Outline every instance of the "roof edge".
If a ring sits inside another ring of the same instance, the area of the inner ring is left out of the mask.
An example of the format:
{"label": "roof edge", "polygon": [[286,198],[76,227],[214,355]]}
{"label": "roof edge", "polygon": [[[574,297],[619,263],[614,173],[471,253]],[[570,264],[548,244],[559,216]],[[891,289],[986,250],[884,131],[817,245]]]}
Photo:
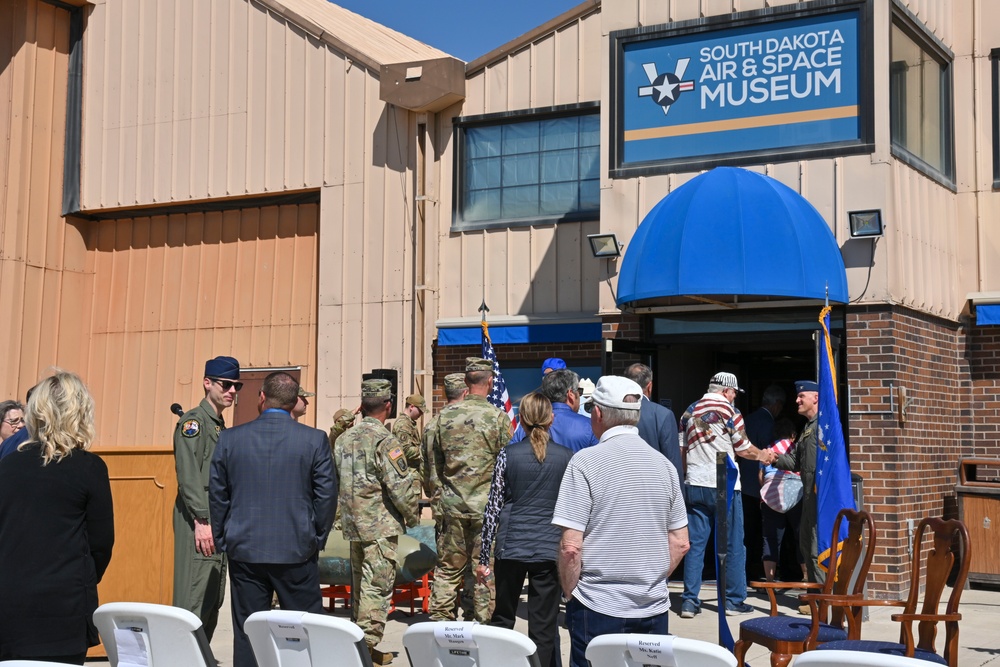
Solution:
{"label": "roof edge", "polygon": [[601,7],[601,0],[585,0],[585,1],[554,18],[468,63],[466,67],[466,77],[471,75],[517,50],[534,41],[543,35],[557,30],[573,21],[597,10]]}
{"label": "roof edge", "polygon": [[377,74],[382,65],[372,57],[340,39],[315,22],[290,9],[279,0],[251,0],[254,2],[274,12],[297,26],[313,37],[341,51],[346,55],[366,66]]}

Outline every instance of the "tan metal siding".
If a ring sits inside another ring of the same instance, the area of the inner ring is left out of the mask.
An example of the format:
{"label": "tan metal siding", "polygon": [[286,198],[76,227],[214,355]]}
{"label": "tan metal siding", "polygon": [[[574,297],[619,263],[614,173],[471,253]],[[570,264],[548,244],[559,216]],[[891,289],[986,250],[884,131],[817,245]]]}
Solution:
{"label": "tan metal siding", "polygon": [[37,0],[10,0],[0,4],[0,206],[0,370],[0,395],[22,399],[46,367],[56,364],[85,374],[88,349],[87,329],[92,284],[82,225],[60,218],[70,13]]}
{"label": "tan metal siding", "polygon": [[[92,339],[88,378],[97,399],[98,442],[102,444],[141,445],[169,443],[176,419],[166,408],[175,401],[189,408],[204,397],[201,383],[204,360],[220,354],[234,355],[247,368],[302,366],[302,381],[307,388],[316,385],[317,204],[308,204],[134,218],[91,223],[90,243],[94,254],[96,283],[92,316]],[[256,401],[256,397],[244,395],[240,399]]]}
{"label": "tan metal siding", "polygon": [[[591,256],[585,235],[599,231],[598,221],[459,233],[450,233],[453,192],[442,184],[438,271],[439,303],[437,318],[476,318],[484,297],[491,310],[491,316],[597,313],[598,299],[597,285],[602,267]],[[594,101],[600,98],[602,58],[600,12],[595,10],[538,36],[525,45],[476,71],[467,81],[465,104],[442,113],[442,135],[451,136],[453,117]],[[450,183],[455,157],[453,144],[449,141],[441,158],[442,180]]]}
{"label": "tan metal siding", "polygon": [[[363,165],[365,136],[355,133],[351,109],[367,115],[371,110],[344,93],[345,78],[353,85],[348,94],[374,74],[275,12],[248,0],[143,0],[136,2],[109,0],[94,7],[89,17],[85,40],[84,114],[81,199],[84,210],[126,207],[309,188],[340,181],[344,150],[351,160]],[[345,131],[351,145],[342,146]]]}

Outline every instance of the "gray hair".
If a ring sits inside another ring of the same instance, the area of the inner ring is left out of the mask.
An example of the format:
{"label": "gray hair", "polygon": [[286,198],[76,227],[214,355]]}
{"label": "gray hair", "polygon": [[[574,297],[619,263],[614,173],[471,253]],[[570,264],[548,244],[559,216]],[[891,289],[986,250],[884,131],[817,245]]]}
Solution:
{"label": "gray hair", "polygon": [[0,420],[6,419],[8,413],[13,410],[19,410],[23,412],[26,407],[16,400],[7,400],[0,403]]}
{"label": "gray hair", "polygon": [[784,389],[778,385],[772,384],[766,388],[762,396],[761,405],[764,406],[774,406],[785,403],[786,399],[786,393]]}
{"label": "gray hair", "polygon": [[455,387],[445,384],[444,393],[448,402],[459,400],[468,390],[466,385]]}
{"label": "gray hair", "polygon": [[710,383],[708,386],[708,392],[711,393],[722,394],[725,390],[733,388],[718,384]]}
{"label": "gray hair", "polygon": [[653,375],[652,371],[649,366],[641,363],[634,363],[626,369],[624,376],[637,383],[644,391],[648,384],[652,381]]}
{"label": "gray hair", "polygon": [[[601,411],[601,418],[603,423],[606,428],[611,428],[617,426],[636,426],[639,421],[641,410],[634,410],[621,408],[609,407],[599,404]],[[625,402],[634,402],[627,399],[634,397],[630,395],[626,397]],[[641,397],[637,401],[641,403]]]}
{"label": "gray hair", "polygon": [[545,375],[542,381],[541,390],[544,395],[552,402],[566,403],[567,395],[571,389],[575,391],[579,388],[579,377],[577,373],[568,369],[561,369],[549,373]]}

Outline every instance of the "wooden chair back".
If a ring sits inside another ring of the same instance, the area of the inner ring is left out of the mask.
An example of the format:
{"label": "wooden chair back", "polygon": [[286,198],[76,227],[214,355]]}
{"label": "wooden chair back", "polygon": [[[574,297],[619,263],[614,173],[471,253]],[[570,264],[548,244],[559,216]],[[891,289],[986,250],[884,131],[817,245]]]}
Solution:
{"label": "wooden chair back", "polygon": [[[934,651],[938,620],[944,620],[946,630],[943,656],[949,664],[955,664],[951,658],[957,657],[958,645],[958,609],[961,596],[967,580],[971,560],[969,533],[964,523],[956,519],[948,520],[930,517],[921,520],[914,535],[910,589],[909,594],[903,614],[897,615],[901,623],[900,643],[913,646],[912,621],[916,619],[918,628],[916,648]],[[959,570],[946,606],[943,619],[939,613],[939,605],[955,562],[955,552],[952,547],[957,547],[960,560]],[[925,575],[923,601],[918,613],[922,574]],[[924,536],[929,533],[932,539],[928,549],[924,547]],[[906,618],[914,616],[939,616],[935,619]]]}
{"label": "wooden chair back", "polygon": [[[843,509],[838,514],[834,523],[831,544],[836,545],[839,540],[841,524],[846,520],[848,527],[848,534],[840,548],[835,569],[832,576],[827,576],[822,593],[837,595],[860,595],[863,590],[875,551],[876,535],[874,522],[869,514],[863,510]],[[852,609],[837,605],[832,605],[832,613],[828,612],[830,605],[820,600],[819,607],[819,618],[824,621],[829,614],[831,624],[841,628],[847,619],[850,627],[860,626],[863,609],[859,608]],[[854,618],[846,619],[848,613],[853,614]],[[867,527],[867,542],[864,534]]]}

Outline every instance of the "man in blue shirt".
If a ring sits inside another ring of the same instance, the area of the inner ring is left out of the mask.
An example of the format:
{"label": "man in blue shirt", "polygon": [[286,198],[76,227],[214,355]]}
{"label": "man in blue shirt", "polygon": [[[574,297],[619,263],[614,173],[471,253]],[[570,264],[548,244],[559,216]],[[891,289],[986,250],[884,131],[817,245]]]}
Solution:
{"label": "man in blue shirt", "polygon": [[[542,380],[541,393],[552,401],[553,413],[553,423],[549,430],[551,440],[570,449],[575,452],[598,443],[591,427],[590,419],[577,413],[579,405],[579,375],[572,370],[562,369],[549,372]],[[525,437],[519,426],[510,442],[518,442]]]}

